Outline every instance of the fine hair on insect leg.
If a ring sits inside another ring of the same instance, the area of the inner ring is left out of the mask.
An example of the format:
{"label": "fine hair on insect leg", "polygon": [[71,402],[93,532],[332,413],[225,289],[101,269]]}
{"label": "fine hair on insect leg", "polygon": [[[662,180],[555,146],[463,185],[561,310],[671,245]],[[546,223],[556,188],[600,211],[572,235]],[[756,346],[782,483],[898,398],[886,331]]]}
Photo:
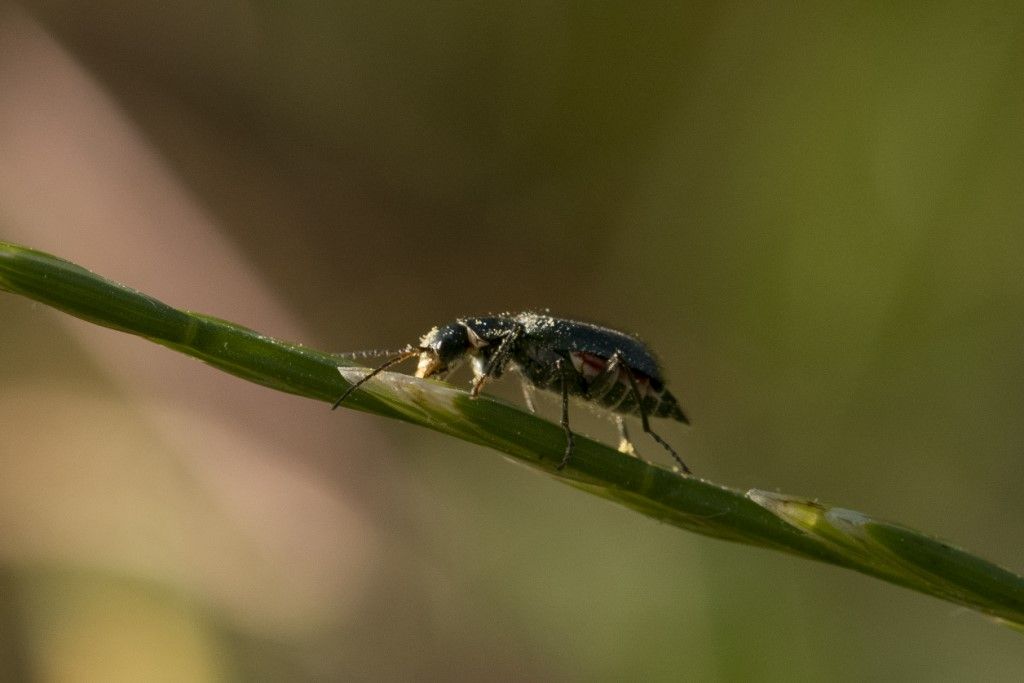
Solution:
{"label": "fine hair on insect leg", "polygon": [[398,364],[419,354],[419,350],[414,348],[409,348],[386,361],[381,365],[371,371],[361,379],[350,386],[336,401],[332,406],[332,410],[338,408],[348,396],[362,385],[375,376],[388,368]]}

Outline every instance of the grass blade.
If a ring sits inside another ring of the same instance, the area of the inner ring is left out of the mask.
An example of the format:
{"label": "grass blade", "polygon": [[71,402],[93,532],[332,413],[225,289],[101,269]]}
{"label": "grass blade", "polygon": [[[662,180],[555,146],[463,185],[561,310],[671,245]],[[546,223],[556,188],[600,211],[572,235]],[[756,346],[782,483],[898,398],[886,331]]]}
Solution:
{"label": "grass blade", "polygon": [[[680,528],[722,539],[778,550],[845,567],[982,612],[1020,627],[1024,622],[1024,578],[973,555],[906,528],[873,519],[856,512],[790,496],[754,490],[744,493],[695,478],[684,478],[579,435],[571,464],[561,472],[555,470],[565,446],[561,427],[487,396],[476,399],[443,383],[384,372],[346,400],[344,406],[409,422],[495,449],[578,488]],[[348,359],[271,338],[230,322],[178,309],[56,257],[21,246],[0,242],[0,289],[30,298],[99,325],[134,334],[194,357],[224,371],[271,388],[331,403],[366,372]]]}

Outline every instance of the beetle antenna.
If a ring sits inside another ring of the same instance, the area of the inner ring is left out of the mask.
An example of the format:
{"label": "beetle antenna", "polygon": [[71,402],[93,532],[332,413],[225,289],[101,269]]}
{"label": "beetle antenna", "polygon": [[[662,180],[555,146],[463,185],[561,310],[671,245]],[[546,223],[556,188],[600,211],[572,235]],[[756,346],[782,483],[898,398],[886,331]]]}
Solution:
{"label": "beetle antenna", "polygon": [[345,399],[354,391],[366,382],[389,367],[393,366],[417,355],[420,353],[419,348],[407,347],[406,349],[389,359],[355,383],[350,386],[337,400],[332,407],[333,410],[340,406]]}
{"label": "beetle antenna", "polygon": [[387,356],[396,356],[410,350],[408,346],[398,350],[385,350],[381,349],[363,350],[348,352],[339,352],[331,354],[340,358],[359,359]]}

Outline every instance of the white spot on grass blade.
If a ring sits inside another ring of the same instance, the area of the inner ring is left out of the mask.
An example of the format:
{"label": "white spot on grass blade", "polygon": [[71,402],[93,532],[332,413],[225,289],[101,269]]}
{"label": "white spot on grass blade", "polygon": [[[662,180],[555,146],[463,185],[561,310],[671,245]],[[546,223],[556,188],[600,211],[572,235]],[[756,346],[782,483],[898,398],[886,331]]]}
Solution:
{"label": "white spot on grass blade", "polygon": [[851,532],[855,529],[862,529],[867,523],[874,521],[865,514],[856,511],[843,508],[831,508],[826,514],[826,519],[835,526],[845,528]]}
{"label": "white spot on grass blade", "polygon": [[[455,398],[465,393],[436,381],[419,379],[405,374],[393,372],[381,372],[362,385],[357,391],[366,391],[377,398],[393,403],[413,404],[441,412],[457,413]],[[338,366],[337,371],[347,381],[353,384],[363,380],[370,371],[366,368]]]}

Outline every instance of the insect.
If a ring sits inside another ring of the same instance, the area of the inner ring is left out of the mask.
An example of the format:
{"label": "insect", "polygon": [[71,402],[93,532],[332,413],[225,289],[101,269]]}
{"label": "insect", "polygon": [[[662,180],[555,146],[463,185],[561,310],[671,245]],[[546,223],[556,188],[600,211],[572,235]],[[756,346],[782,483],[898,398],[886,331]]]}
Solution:
{"label": "insect", "polygon": [[576,397],[614,414],[620,437],[620,450],[636,455],[625,425],[623,416],[639,416],[644,431],[667,450],[683,472],[689,474],[690,470],[673,448],[650,428],[650,417],[668,418],[688,424],[688,420],[674,396],[666,389],[658,363],[646,345],[630,335],[592,324],[563,319],[540,313],[526,312],[459,319],[441,327],[435,327],[421,337],[417,346],[410,345],[348,388],[334,404],[335,409],[354,391],[377,374],[404,361],[419,356],[415,376],[442,378],[468,358],[474,374],[470,396],[477,397],[488,380],[500,378],[507,370],[517,371],[523,378],[523,392],[528,409],[534,413],[533,388],[555,392],[561,395],[561,424],[566,436],[566,449],[557,469],[562,470],[570,461],[574,448],[574,437],[569,425],[569,396]]}

